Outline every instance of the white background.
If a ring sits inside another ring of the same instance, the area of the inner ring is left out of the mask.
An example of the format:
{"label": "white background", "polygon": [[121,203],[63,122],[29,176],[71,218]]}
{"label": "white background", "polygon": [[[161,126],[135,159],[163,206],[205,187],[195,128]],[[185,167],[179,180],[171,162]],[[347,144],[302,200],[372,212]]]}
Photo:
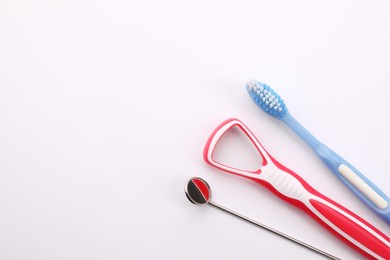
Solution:
{"label": "white background", "polygon": [[198,207],[190,204],[184,195],[184,185],[191,176],[198,176],[207,180],[213,189],[213,200],[219,203],[344,259],[358,259],[358,255],[301,212],[280,200],[261,186],[211,168],[202,159],[203,146],[213,129],[227,118],[238,117],[251,129],[274,157],[298,173],[316,189],[354,211],[390,236],[390,227],[373,214],[339,182],[308,147],[281,122],[266,115],[253,104],[244,88],[245,82],[252,78],[268,83],[283,97],[291,113],[318,138],[348,160],[390,195],[388,163],[390,122],[388,103],[390,79],[390,5],[388,1],[121,1],[45,1],[1,0],[0,5],[0,259],[28,259],[323,259],[313,253],[210,207]]}

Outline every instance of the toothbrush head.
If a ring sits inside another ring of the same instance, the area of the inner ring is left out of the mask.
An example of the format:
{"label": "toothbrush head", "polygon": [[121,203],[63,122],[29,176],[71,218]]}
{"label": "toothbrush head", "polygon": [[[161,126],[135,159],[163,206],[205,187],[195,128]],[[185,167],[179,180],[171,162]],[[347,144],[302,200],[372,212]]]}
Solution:
{"label": "toothbrush head", "polygon": [[276,92],[266,84],[260,82],[255,80],[251,80],[246,83],[246,88],[250,97],[256,104],[259,108],[269,115],[279,119],[283,118],[287,112],[287,108],[284,102]]}

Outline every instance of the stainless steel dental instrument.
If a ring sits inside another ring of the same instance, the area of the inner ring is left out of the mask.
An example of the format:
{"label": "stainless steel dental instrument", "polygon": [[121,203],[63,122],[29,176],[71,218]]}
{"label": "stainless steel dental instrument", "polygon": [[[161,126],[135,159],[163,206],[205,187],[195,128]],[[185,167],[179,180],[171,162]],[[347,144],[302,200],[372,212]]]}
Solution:
{"label": "stainless steel dental instrument", "polygon": [[246,221],[256,226],[271,232],[276,235],[280,236],[292,242],[308,249],[329,259],[338,260],[340,259],[315,247],[294,238],[272,228],[258,222],[243,215],[233,211],[212,201],[211,200],[211,189],[208,183],[204,180],[198,177],[192,177],[187,183],[185,187],[185,193],[188,199],[193,203],[197,205],[201,205],[208,204],[222,211],[230,214],[236,217]]}

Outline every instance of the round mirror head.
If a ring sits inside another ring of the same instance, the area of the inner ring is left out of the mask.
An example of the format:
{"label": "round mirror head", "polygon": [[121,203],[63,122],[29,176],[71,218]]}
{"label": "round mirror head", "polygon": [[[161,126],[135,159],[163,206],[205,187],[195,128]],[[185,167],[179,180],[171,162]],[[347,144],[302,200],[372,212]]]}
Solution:
{"label": "round mirror head", "polygon": [[198,177],[192,177],[188,182],[185,187],[185,192],[187,197],[192,203],[200,205],[205,204],[206,204],[210,201],[211,197],[211,191],[210,187],[206,181]]}

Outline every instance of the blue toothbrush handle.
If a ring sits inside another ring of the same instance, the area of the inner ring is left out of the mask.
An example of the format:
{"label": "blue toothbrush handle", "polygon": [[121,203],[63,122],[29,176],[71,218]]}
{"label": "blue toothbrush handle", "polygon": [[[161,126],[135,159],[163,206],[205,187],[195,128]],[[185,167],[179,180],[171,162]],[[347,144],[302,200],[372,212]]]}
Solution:
{"label": "blue toothbrush handle", "polygon": [[390,199],[381,190],[359,171],[353,166],[333,151],[324,145],[322,144],[316,147],[315,151],[320,158],[353,193],[357,196],[378,215],[390,225]]}
{"label": "blue toothbrush handle", "polygon": [[390,225],[390,200],[388,196],[359,171],[353,166],[329,148],[320,142],[313,136],[288,113],[287,113],[283,120],[295,132],[313,149],[320,158],[337,177],[361,200],[373,211]]}

